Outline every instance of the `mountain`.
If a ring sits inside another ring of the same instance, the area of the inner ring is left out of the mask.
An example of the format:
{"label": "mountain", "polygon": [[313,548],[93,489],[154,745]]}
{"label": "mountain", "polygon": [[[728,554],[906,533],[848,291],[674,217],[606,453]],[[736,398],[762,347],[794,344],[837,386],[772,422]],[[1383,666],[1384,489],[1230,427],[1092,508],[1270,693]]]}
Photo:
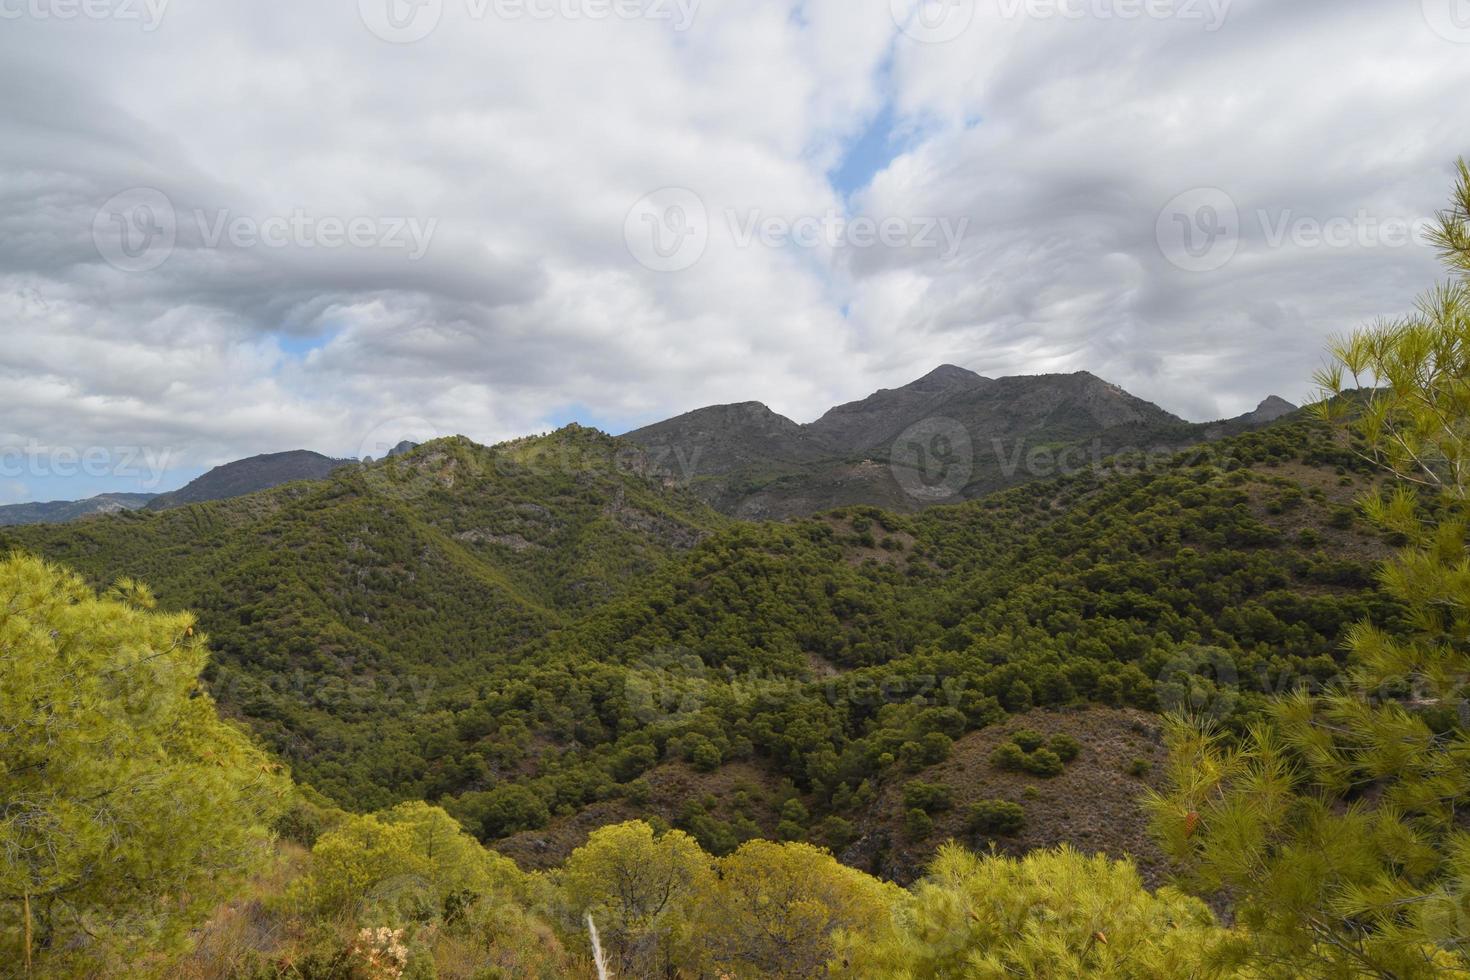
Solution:
{"label": "mountain", "polygon": [[341,467],[354,464],[353,460],[333,459],[311,451],[290,451],[280,453],[260,455],[222,465],[211,470],[176,491],[157,496],[147,504],[149,510],[163,510],[188,504],[227,499],[301,480],[321,480]]}
{"label": "mountain", "polygon": [[[990,379],[953,365],[944,365],[912,383],[831,409],[815,422],[801,425],[756,402],[707,407],[627,433],[623,438],[647,450],[652,470],[669,482],[684,485],[720,512],[745,519],[782,519],[849,505],[868,505],[903,512],[974,497],[1098,461],[1125,449],[1147,449],[1166,453],[1272,423],[1297,409],[1273,395],[1251,413],[1221,423],[1191,424],[1089,373]],[[227,499],[301,480],[320,480],[357,461],[334,459],[306,450],[255,456],[215,468],[179,490],[161,495],[107,494],[88,501],[0,506],[0,524],[56,523],[127,509],[164,510],[193,503]],[[383,459],[399,458],[418,447],[406,440],[388,451]]]}
{"label": "mountain", "polygon": [[992,387],[996,382],[959,367],[944,365],[920,379],[896,390],[882,390],[862,400],[833,408],[816,421],[805,428],[822,443],[841,454],[859,451],[888,443],[916,421],[934,413],[952,396]]}
{"label": "mountain", "polygon": [[706,408],[625,434],[625,438],[649,450],[667,479],[683,483],[721,512],[746,519],[777,519],[814,514],[833,507],[866,504],[903,512],[959,501],[1096,463],[1123,450],[1145,450],[1164,455],[1263,425],[1293,410],[1288,403],[1272,397],[1250,416],[1218,423],[1192,424],[1089,373],[992,379],[946,364],[910,384],[831,409],[815,422],[800,425],[757,403]]}
{"label": "mountain", "polygon": [[[162,494],[136,493],[110,493],[79,501],[61,501],[0,506],[0,526],[45,523],[64,523],[92,516],[142,509],[158,511],[196,503],[233,498],[297,481],[322,479],[344,466],[354,465],[357,461],[333,459],[311,451],[291,451],[257,456],[216,467],[176,491]],[[405,441],[388,455],[400,455],[414,447]]]}
{"label": "mountain", "polygon": [[155,494],[139,493],[109,493],[78,501],[62,501],[29,503],[0,506],[0,526],[9,526],[42,523],[61,523],[80,519],[89,516],[142,508],[155,498]]}
{"label": "mountain", "polygon": [[[512,689],[557,689],[556,699],[524,707],[498,694],[469,709],[473,731],[525,725],[533,748],[500,759],[500,779],[445,803],[488,840],[510,835],[506,851],[537,867],[560,860],[604,815],[661,814],[717,851],[772,832],[786,779],[797,788],[812,836],[858,866],[904,881],[942,838],[905,831],[898,797],[912,781],[938,780],[963,800],[988,767],[988,751],[966,741],[993,725],[1044,727],[1027,712],[1092,704],[1153,711],[1174,706],[1250,718],[1268,693],[1304,680],[1321,681],[1340,669],[1344,631],[1364,619],[1397,626],[1398,609],[1375,588],[1374,567],[1391,546],[1354,516],[1354,499],[1378,480],[1327,427],[1299,419],[1167,457],[1136,453],[974,501],[903,515],[858,506],[780,523],[738,524],[713,536],[629,597],[533,644],[513,669]],[[1069,841],[1091,847],[1120,832],[1114,853],[1150,846],[1140,824],[1129,834],[1102,821],[1128,804],[1118,773],[1129,756],[1157,763],[1147,731],[1112,719],[1094,729],[1062,719],[1063,728],[1087,745],[1092,791],[1053,806],[1071,811],[1034,847]],[[509,812],[503,773],[536,772],[514,777],[559,816]],[[627,790],[568,796],[568,766],[603,774]],[[1003,791],[1014,802],[1026,804],[1024,779]]]}
{"label": "mountain", "polygon": [[550,436],[487,448],[459,438],[435,441],[372,465],[339,467],[320,480],[293,483],[244,496],[154,511],[137,511],[75,524],[5,529],[0,549],[21,548],[67,564],[101,587],[127,575],[151,584],[165,609],[193,609],[212,639],[211,689],[227,713],[246,718],[298,775],[337,799],[371,807],[480,779],[476,767],[439,772],[422,761],[430,743],[456,746],[465,735],[454,714],[501,682],[515,651],[640,584],[725,522],[698,500],[661,484],[637,449],[590,430],[572,427]]}
{"label": "mountain", "polygon": [[803,427],[756,401],[700,409],[628,434],[623,438],[654,450],[664,466],[681,475],[723,475],[766,466],[782,468],[797,467],[829,456],[827,447],[816,439]]}
{"label": "mountain", "polygon": [[1270,423],[1299,410],[1297,406],[1278,396],[1272,395],[1262,401],[1254,411],[1240,417],[1240,421],[1255,425],[1262,425]]}

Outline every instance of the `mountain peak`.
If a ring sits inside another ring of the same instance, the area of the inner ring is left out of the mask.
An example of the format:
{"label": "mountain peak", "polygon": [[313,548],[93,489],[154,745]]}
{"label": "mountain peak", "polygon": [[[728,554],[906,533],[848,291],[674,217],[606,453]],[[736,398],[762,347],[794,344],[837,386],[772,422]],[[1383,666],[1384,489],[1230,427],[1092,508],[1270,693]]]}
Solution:
{"label": "mountain peak", "polygon": [[915,381],[896,389],[883,389],[863,399],[838,406],[803,428],[832,451],[843,452],[860,451],[882,444],[919,418],[923,418],[948,398],[993,384],[991,380],[959,366],[944,364]]}
{"label": "mountain peak", "polygon": [[702,476],[718,475],[771,460],[787,464],[798,464],[820,457],[821,453],[797,423],[779,414],[760,401],[748,401],[707,407],[624,434],[625,439],[651,450],[667,463],[681,455],[691,461],[697,456],[698,473]]}
{"label": "mountain peak", "polygon": [[1254,424],[1265,424],[1276,420],[1298,410],[1298,406],[1276,395],[1271,395],[1262,401],[1255,410],[1242,418],[1247,421]]}
{"label": "mountain peak", "polygon": [[970,386],[989,380],[970,370],[951,364],[943,364],[919,379],[905,386],[906,389],[933,390],[940,387]]}

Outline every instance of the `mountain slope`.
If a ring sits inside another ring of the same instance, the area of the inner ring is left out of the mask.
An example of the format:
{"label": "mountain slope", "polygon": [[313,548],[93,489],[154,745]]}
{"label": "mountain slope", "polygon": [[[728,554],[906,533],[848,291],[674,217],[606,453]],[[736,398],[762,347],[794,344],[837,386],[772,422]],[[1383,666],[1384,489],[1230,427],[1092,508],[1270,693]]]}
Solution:
{"label": "mountain slope", "polygon": [[[901,879],[939,841],[894,827],[895,796],[919,773],[947,781],[962,799],[970,776],[942,763],[967,734],[1040,706],[1190,707],[1238,724],[1260,708],[1265,694],[1336,674],[1344,630],[1365,618],[1393,626],[1399,613],[1374,587],[1372,569],[1389,545],[1354,518],[1351,501],[1375,481],[1330,431],[1299,420],[1168,459],[1130,458],[966,504],[899,516],[861,507],[782,524],[736,525],[707,540],[636,592],[535,643],[506,668],[506,680],[458,717],[492,759],[486,780],[444,802],[488,840],[515,834],[512,850],[537,865],[559,859],[597,820],[579,813],[673,812],[675,823],[719,851],[771,829],[761,824],[794,793],[803,808],[802,832],[861,866]],[[661,796],[689,783],[685,765],[711,775],[692,799]],[[1117,764],[1118,750],[1085,745],[1079,765]],[[1109,786],[1108,806],[1120,806],[1118,773],[1095,775]],[[1074,829],[1089,827],[1090,800],[1076,800]],[[1137,848],[1138,836],[1108,845]],[[554,692],[539,699],[504,692]],[[718,778],[728,765],[739,780]]]}
{"label": "mountain slope", "polygon": [[756,401],[704,408],[628,433],[624,438],[655,451],[663,466],[682,475],[723,475],[753,467],[775,466],[799,466],[828,456],[826,448],[810,436],[803,427]]}
{"label": "mountain slope", "polygon": [[447,706],[466,698],[517,648],[622,593],[718,526],[721,520],[696,500],[660,487],[641,456],[590,430],[571,428],[547,437],[488,449],[457,438],[431,443],[374,465],[340,469],[324,480],[297,483],[256,494],[151,513],[136,512],[77,524],[13,529],[0,542],[73,566],[100,586],[126,574],[150,583],[167,608],[193,608],[211,636],[215,657],[208,679],[225,709],[246,717],[303,778],[337,798],[368,806],[435,793],[421,760],[433,740],[457,740]]}

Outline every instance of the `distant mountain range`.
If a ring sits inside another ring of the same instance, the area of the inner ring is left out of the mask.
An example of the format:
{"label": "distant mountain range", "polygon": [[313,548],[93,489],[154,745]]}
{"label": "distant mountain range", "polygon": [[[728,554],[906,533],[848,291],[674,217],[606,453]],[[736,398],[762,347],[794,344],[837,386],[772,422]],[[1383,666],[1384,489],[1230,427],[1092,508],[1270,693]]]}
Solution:
{"label": "distant mountain range", "polygon": [[342,466],[355,464],[353,460],[333,459],[311,451],[291,451],[253,457],[216,467],[176,491],[163,494],[131,493],[108,493],[85,500],[19,504],[0,507],[0,525],[9,526],[44,523],[63,523],[87,517],[133,510],[160,511],[189,504],[233,498],[297,481],[323,479]]}
{"label": "distant mountain range", "polygon": [[993,379],[947,364],[908,385],[833,408],[813,423],[801,425],[755,402],[705,408],[625,434],[624,438],[648,450],[668,479],[683,482],[722,512],[754,520],[798,516],[855,503],[903,511],[962,500],[1039,478],[1128,449],[1177,450],[1260,427],[1295,411],[1297,407],[1274,395],[1246,416],[1213,423],[1190,423],[1087,372]]}
{"label": "distant mountain range", "polygon": [[291,451],[257,456],[216,467],[177,491],[157,496],[146,505],[149,510],[162,510],[194,503],[233,498],[295,481],[323,479],[342,466],[356,464],[355,460],[335,459],[310,451]]}
{"label": "distant mountain range", "polygon": [[0,525],[9,526],[46,523],[64,523],[89,516],[141,509],[157,496],[146,493],[108,493],[80,501],[61,501],[26,503],[0,506]]}
{"label": "distant mountain range", "polygon": [[[859,401],[834,407],[813,423],[799,424],[756,402],[707,407],[628,433],[622,438],[647,450],[655,475],[687,487],[721,513],[748,519],[782,519],[860,503],[906,512],[967,499],[1093,462],[1126,449],[1175,451],[1267,425],[1297,410],[1295,405],[1271,395],[1253,413],[1215,423],[1190,423],[1089,373],[992,378],[946,364],[902,388],[881,390]],[[258,456],[217,467],[177,491],[164,494],[106,494],[86,500],[0,506],[0,525],[59,523],[127,510],[159,510],[241,496],[300,480],[320,480],[356,460],[335,459],[305,450]],[[404,441],[384,456],[391,459],[414,450],[416,444]]]}

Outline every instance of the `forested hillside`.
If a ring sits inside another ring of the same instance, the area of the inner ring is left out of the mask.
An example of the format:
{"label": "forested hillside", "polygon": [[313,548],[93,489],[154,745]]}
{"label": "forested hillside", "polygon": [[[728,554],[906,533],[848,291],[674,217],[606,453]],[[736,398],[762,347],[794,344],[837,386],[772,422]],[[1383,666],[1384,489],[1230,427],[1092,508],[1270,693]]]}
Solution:
{"label": "forested hillside", "polygon": [[[1360,618],[1393,624],[1398,610],[1373,587],[1372,562],[1388,551],[1379,534],[1362,524],[1346,502],[1372,481],[1324,428],[1302,421],[1219,445],[1203,460],[1185,456],[1145,473],[1097,472],[911,518],[858,509],[785,524],[740,526],[713,537],[640,591],[527,648],[504,682],[458,715],[466,750],[488,758],[492,780],[445,803],[487,841],[575,811],[603,797],[647,792],[639,776],[673,759],[707,770],[743,764],[790,783],[801,805],[791,811],[802,833],[841,849],[867,833],[861,819],[883,787],[947,758],[955,738],[1033,707],[1091,703],[1148,708],[1196,706],[1227,698],[1219,713],[1243,725],[1266,695],[1335,676],[1343,632]],[[689,809],[682,823],[716,852],[771,828]]]}
{"label": "forested hillside", "polygon": [[[0,916],[0,940],[66,974],[289,977],[592,976],[601,958],[613,976],[894,977],[983,975],[1244,976],[1255,933],[1221,927],[1206,905],[1173,890],[1137,799],[1171,770],[1154,709],[1187,710],[1243,730],[1276,694],[1339,676],[1342,639],[1355,621],[1405,629],[1405,609],[1377,588],[1372,570],[1390,546],[1349,502],[1378,488],[1377,476],[1328,425],[1297,420],[1169,460],[1116,459],[1105,468],[914,517],[861,508],[781,524],[729,525],[635,471],[567,465],[618,446],[583,429],[487,450],[458,440],[421,447],[395,468],[354,472],[225,503],[26,531],[25,546],[80,564],[99,582],[126,563],[158,578],[166,607],[192,594],[222,650],[209,685],[268,738],[304,785],[288,795],[268,763],[228,762],[193,741],[174,747],[180,794],[221,766],[257,793],[251,809],[209,808],[185,837],[195,849],[224,833],[234,843],[211,878],[125,850],[138,882],[127,898],[101,887],[106,874],[28,858],[29,880],[86,881],[75,907],[16,891]],[[182,637],[188,662],[98,685],[96,698],[119,698],[118,726],[151,725],[210,704],[190,691],[204,641],[188,617],[149,613],[151,594],[127,583],[92,604],[79,583],[63,583],[77,610],[32,601],[57,589],[23,559],[0,569],[12,611],[6,629],[55,658],[106,622]],[[400,669],[423,681],[398,712],[384,692],[317,698],[347,677],[391,678]],[[106,805],[76,811],[78,845],[105,849]],[[295,629],[341,639],[339,651],[280,643]],[[37,792],[90,767],[32,775]],[[437,627],[493,600],[500,614]],[[252,820],[269,820],[278,842],[244,836]],[[187,879],[197,904],[176,908],[169,890]],[[22,761],[50,752],[20,729]],[[275,691],[272,670],[291,670],[301,688]],[[104,643],[100,662],[130,653]],[[502,849],[483,851],[461,828]]]}
{"label": "forested hillside", "polygon": [[[1209,699],[1216,680],[1249,712],[1262,694],[1333,676],[1345,627],[1365,617],[1391,624],[1396,610],[1373,589],[1371,569],[1387,548],[1349,504],[1372,480],[1339,439],[1318,423],[1296,420],[1171,458],[1130,458],[972,503],[906,516],[860,507],[780,524],[726,524],[691,498],[640,473],[648,461],[638,450],[582,429],[486,450],[461,440],[435,443],[383,464],[232,501],[9,533],[7,541],[77,568],[99,585],[125,573],[153,583],[166,607],[196,609],[218,652],[206,679],[226,710],[244,716],[304,781],[351,809],[410,799],[441,801],[485,841],[550,826],[603,802],[658,796],[659,766],[686,765],[698,773],[743,772],[748,808],[680,802],[675,818],[718,854],[777,827],[789,802],[785,834],[819,841],[902,877],[868,833],[886,828],[884,789],[946,760],[956,738],[1031,708],[1091,704],[1149,709]],[[917,818],[907,836],[936,844]],[[577,841],[570,832],[544,858]]]}
{"label": "forested hillside", "polygon": [[66,525],[8,529],[0,541],[64,562],[100,586],[126,575],[151,583],[167,608],[196,610],[216,652],[206,678],[227,712],[245,716],[303,779],[347,804],[367,807],[444,792],[479,772],[458,752],[434,766],[459,741],[452,712],[466,706],[477,686],[503,668],[515,649],[633,587],[719,525],[721,519],[698,502],[647,479],[642,454],[588,430],[568,429],[553,437],[486,449],[462,440],[443,441],[365,468],[343,468],[324,481],[294,484],[250,496],[152,513],[136,512]]}

